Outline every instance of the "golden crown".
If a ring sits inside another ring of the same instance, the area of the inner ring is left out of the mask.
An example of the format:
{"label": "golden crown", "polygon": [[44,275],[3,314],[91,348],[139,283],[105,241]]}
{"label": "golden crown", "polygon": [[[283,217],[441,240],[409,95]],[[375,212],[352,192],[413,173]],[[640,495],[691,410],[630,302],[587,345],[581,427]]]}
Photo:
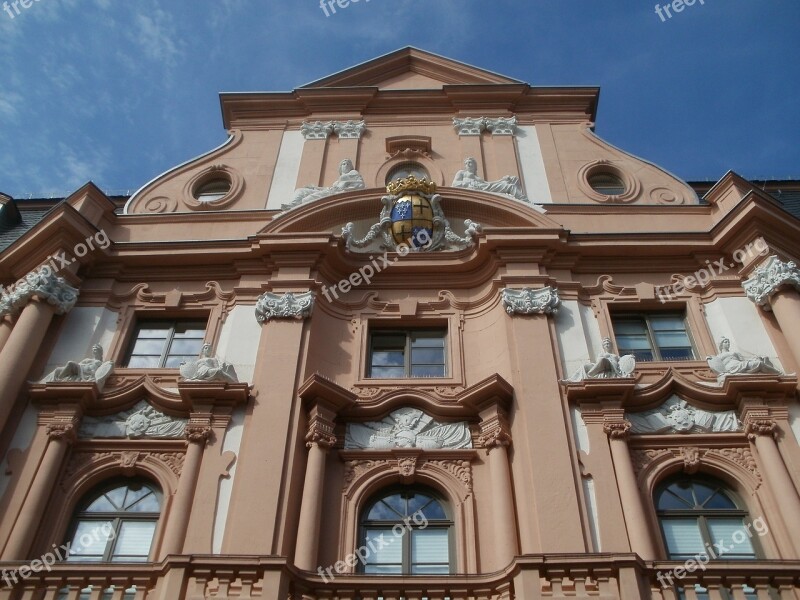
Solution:
{"label": "golden crown", "polygon": [[418,179],[413,175],[409,175],[408,177],[392,181],[387,186],[387,192],[392,195],[398,195],[407,191],[415,191],[427,194],[433,194],[436,190],[436,184],[427,180],[426,178]]}

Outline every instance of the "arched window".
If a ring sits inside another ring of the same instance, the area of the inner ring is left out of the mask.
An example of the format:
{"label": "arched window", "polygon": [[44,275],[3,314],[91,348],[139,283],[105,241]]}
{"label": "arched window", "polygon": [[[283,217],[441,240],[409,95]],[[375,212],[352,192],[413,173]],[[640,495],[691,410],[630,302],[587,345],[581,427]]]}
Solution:
{"label": "arched window", "polygon": [[75,513],[69,532],[70,554],[68,561],[93,562],[147,562],[160,513],[161,493],[154,485],[141,481],[118,481],[104,486],[86,496]]}
{"label": "arched window", "polygon": [[367,503],[361,518],[361,544],[359,556],[364,556],[360,568],[363,573],[380,575],[401,574],[424,575],[453,573],[453,563],[451,550],[453,523],[445,503],[433,492],[425,488],[413,487],[402,487],[383,492]]}
{"label": "arched window", "polygon": [[667,480],[655,492],[655,504],[669,560],[681,560],[694,558],[699,555],[721,560],[756,559],[753,538],[762,533],[759,527],[754,528],[745,509],[740,506],[723,482],[707,477],[684,477]]}
{"label": "arched window", "polygon": [[386,178],[385,182],[387,185],[391,182],[397,179],[403,179],[413,175],[419,180],[424,179],[430,180],[430,176],[426,169],[419,163],[411,161],[407,161],[397,165],[390,170]]}

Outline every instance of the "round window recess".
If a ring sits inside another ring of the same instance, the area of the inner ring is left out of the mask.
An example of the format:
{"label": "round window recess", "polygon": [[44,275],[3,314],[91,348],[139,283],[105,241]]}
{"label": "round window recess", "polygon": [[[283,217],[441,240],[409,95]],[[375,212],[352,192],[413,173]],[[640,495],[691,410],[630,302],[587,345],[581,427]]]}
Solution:
{"label": "round window recess", "polygon": [[417,162],[404,162],[391,169],[384,182],[388,185],[391,182],[398,179],[404,179],[412,175],[419,180],[426,179],[430,181],[430,176],[425,168]]}
{"label": "round window recess", "polygon": [[230,192],[232,185],[228,179],[216,178],[199,185],[194,195],[197,201],[203,203],[211,203],[219,200],[224,197]]}
{"label": "round window recess", "polygon": [[626,193],[626,187],[622,180],[617,176],[610,173],[599,173],[591,175],[588,179],[588,183],[594,191],[600,194],[608,196],[620,196]]}

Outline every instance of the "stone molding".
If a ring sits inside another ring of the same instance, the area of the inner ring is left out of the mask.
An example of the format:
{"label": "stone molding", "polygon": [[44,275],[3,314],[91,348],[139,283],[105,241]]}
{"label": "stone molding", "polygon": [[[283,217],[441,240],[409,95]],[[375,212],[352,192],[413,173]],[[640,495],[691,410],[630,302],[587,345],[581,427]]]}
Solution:
{"label": "stone molding", "polygon": [[627,439],[632,426],[631,422],[626,420],[613,420],[609,419],[604,421],[603,428],[604,433],[611,439]]}
{"label": "stone molding", "polygon": [[512,440],[509,423],[506,415],[504,411],[498,408],[489,416],[481,421],[480,426],[480,434],[478,440],[479,445],[488,451],[494,448],[511,446]]}
{"label": "stone molding", "polygon": [[68,285],[65,279],[57,276],[51,272],[47,274],[39,271],[32,271],[7,293],[3,293],[0,297],[0,318],[16,315],[35,297],[55,307],[56,314],[66,314],[75,306],[79,294],[79,290]]}
{"label": "stone molding", "polygon": [[261,324],[273,319],[304,319],[310,317],[313,310],[315,298],[312,291],[295,294],[291,292],[280,294],[268,292],[261,295],[258,299],[255,310],[256,319]]}
{"label": "stone molding", "polygon": [[399,476],[404,483],[412,483],[418,474],[422,473],[433,476],[437,474],[447,474],[462,487],[466,496],[473,492],[473,474],[470,460],[462,456],[453,458],[429,457],[423,452],[413,452],[405,453],[396,451],[390,456],[385,456],[368,459],[349,458],[344,461],[343,495],[347,495],[351,492],[354,485],[364,476],[371,472],[392,472]]}
{"label": "stone molding", "polygon": [[749,278],[741,284],[748,298],[756,304],[765,310],[771,310],[769,299],[783,287],[789,285],[800,291],[800,270],[793,261],[783,262],[776,255],[771,255],[762,266],[757,267]]}
{"label": "stone molding", "polygon": [[329,121],[303,122],[300,131],[306,140],[326,140],[333,132],[341,139],[360,139],[366,129],[366,125],[364,120],[358,121],[349,120],[347,121]]}
{"label": "stone molding", "polygon": [[484,130],[488,130],[494,135],[514,136],[517,128],[517,119],[515,115],[511,117],[499,117],[495,118],[487,117],[475,117],[453,118],[453,125],[459,136],[480,136]]}
{"label": "stone molding", "polygon": [[542,314],[548,315],[556,314],[561,304],[561,300],[557,289],[548,286],[548,287],[537,289],[526,288],[518,289],[505,289],[501,291],[502,303],[507,313],[512,316],[519,315]]}
{"label": "stone molding", "polygon": [[669,448],[631,448],[631,457],[635,471],[638,475],[659,461],[677,459],[681,459],[683,463],[683,471],[689,474],[695,474],[704,465],[716,460],[735,464],[751,474],[756,482],[761,482],[761,476],[751,450],[743,447],[717,448],[719,447],[707,448],[696,446],[678,446]]}

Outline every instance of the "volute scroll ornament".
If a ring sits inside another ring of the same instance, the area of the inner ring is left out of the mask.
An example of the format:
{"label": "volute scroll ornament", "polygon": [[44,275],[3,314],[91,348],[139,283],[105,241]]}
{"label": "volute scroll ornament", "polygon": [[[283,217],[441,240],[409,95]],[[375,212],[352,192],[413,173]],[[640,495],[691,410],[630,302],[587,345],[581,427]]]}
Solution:
{"label": "volute scroll ornament", "polygon": [[561,301],[557,289],[549,287],[538,289],[525,288],[519,289],[506,289],[502,290],[501,295],[503,305],[507,313],[512,316],[517,315],[521,315],[542,314],[549,315],[557,313],[561,305]]}
{"label": "volute scroll ornament", "polygon": [[748,298],[756,304],[766,310],[771,310],[769,299],[783,287],[789,285],[800,291],[800,269],[793,261],[785,262],[780,260],[776,255],[771,255],[763,265],[756,268],[750,278],[743,282],[742,285]]}
{"label": "volute scroll ornament", "polygon": [[296,294],[289,292],[284,294],[264,293],[257,301],[255,312],[257,321],[262,324],[273,319],[304,319],[310,317],[314,305],[315,297],[312,291]]}

